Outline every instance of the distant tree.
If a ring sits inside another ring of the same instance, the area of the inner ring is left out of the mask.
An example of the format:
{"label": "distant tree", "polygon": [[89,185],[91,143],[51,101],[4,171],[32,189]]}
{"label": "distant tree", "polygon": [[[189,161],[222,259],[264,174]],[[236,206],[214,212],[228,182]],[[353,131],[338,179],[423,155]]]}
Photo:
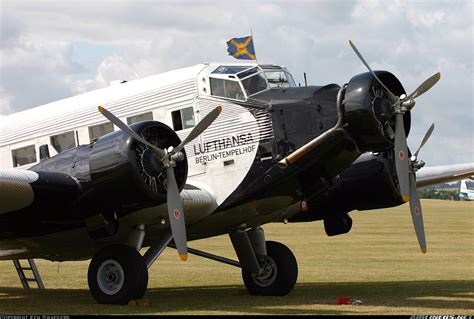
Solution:
{"label": "distant tree", "polygon": [[441,190],[435,189],[427,188],[418,191],[420,198],[427,199],[432,199],[451,200],[458,201],[459,199],[459,190]]}

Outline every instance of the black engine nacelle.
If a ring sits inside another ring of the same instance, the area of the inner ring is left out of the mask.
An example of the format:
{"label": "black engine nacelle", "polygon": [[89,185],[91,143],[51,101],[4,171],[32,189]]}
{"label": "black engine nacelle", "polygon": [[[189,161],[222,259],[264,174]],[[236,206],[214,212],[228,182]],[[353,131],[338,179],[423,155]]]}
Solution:
{"label": "black engine nacelle", "polygon": [[[119,130],[108,134],[98,139],[92,146],[89,159],[90,187],[90,193],[99,194],[91,201],[94,210],[117,210],[124,211],[158,204],[166,201],[166,174],[157,155],[152,149]],[[151,143],[165,150],[171,146],[176,146],[181,142],[176,132],[163,123],[154,121],[146,121],[131,125],[132,129]],[[184,156],[184,160],[176,164],[175,175],[180,192],[186,183],[188,166],[186,156]]]}
{"label": "black engine nacelle", "polygon": [[328,206],[330,200],[337,202],[338,210],[348,212],[352,210],[364,210],[377,209],[396,206],[404,203],[399,191],[393,151],[392,150],[376,154],[367,153],[360,156],[349,168],[345,170],[336,178],[324,204]]}
{"label": "black engine nacelle", "polygon": [[352,165],[337,176],[333,180],[332,186],[322,195],[307,201],[307,210],[299,213],[288,221],[293,222],[304,222],[324,219],[326,233],[331,236],[349,232],[353,223],[347,212],[354,210],[364,210],[377,209],[396,206],[404,203],[399,191],[394,158],[392,150],[377,154],[367,153],[360,156]]}

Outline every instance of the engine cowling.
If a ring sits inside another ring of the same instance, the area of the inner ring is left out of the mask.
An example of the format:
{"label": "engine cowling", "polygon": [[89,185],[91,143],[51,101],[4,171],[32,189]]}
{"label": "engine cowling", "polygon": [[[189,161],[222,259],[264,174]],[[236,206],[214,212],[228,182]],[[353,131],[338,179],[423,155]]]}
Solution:
{"label": "engine cowling", "polygon": [[332,182],[332,186],[322,195],[307,201],[307,210],[300,212],[288,220],[291,222],[305,222],[319,220],[324,220],[326,233],[331,236],[349,232],[353,223],[347,212],[355,210],[367,210],[384,208],[396,206],[404,203],[399,190],[394,158],[393,157],[393,150],[383,152],[374,154],[370,153],[366,153],[362,155],[348,168],[335,177]]}
{"label": "engine cowling", "polygon": [[[347,85],[344,98],[344,103],[345,119],[348,124],[347,130],[357,142],[359,150],[363,152],[372,151],[383,151],[393,148],[393,142],[395,126],[395,119],[389,99],[386,97],[382,87],[376,80],[371,73],[367,72],[354,76]],[[374,71],[377,75],[393,93],[399,96],[406,93],[399,80],[392,73],[385,71]],[[408,137],[411,120],[410,112],[406,112],[404,116],[404,122],[405,132]]]}
{"label": "engine cowling", "polygon": [[[100,138],[93,144],[89,160],[89,169],[92,188],[95,194],[99,194],[93,202],[95,206],[105,210],[116,209],[126,210],[153,205],[166,201],[166,174],[157,155],[147,146],[130,137],[121,130],[106,135]],[[181,142],[175,131],[163,123],[155,121],[145,121],[133,124],[130,127],[149,142],[163,149],[176,146]],[[178,187],[181,192],[185,184],[187,176],[188,166],[185,152],[183,148],[184,160],[176,163],[175,174]]]}
{"label": "engine cowling", "polygon": [[339,210],[344,211],[377,209],[396,206],[402,204],[403,201],[399,191],[394,159],[392,150],[375,154],[370,153],[364,154],[336,178],[332,187],[328,195],[328,199],[337,200]]}

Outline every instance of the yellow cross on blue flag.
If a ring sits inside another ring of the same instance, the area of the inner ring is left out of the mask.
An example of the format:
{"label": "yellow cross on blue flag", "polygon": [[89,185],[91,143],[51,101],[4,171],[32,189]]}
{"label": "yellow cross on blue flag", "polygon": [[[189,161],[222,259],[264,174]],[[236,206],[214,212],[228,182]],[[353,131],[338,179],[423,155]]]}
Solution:
{"label": "yellow cross on blue flag", "polygon": [[228,53],[237,59],[256,60],[256,56],[252,36],[250,36],[239,38],[233,38],[227,42],[227,49]]}

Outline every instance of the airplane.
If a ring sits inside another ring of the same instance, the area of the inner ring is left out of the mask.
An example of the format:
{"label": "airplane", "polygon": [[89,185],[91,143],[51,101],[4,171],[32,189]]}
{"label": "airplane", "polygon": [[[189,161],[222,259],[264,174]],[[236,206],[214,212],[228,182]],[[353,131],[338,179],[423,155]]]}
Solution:
{"label": "airplane", "polygon": [[[412,93],[407,95],[399,80],[388,71],[373,71],[352,42],[351,47],[369,71],[354,76],[345,85],[297,86],[286,67],[248,63],[205,63],[136,80],[116,82],[112,86],[2,117],[0,123],[0,260],[11,260],[42,258],[53,261],[91,260],[88,271],[88,283],[91,294],[99,304],[124,304],[144,296],[148,282],[148,270],[167,246],[176,248],[180,259],[186,260],[189,253],[241,268],[243,281],[250,295],[285,296],[295,287],[298,274],[297,261],[290,249],[281,243],[266,240],[262,225],[272,222],[309,222],[322,220],[328,237],[348,233],[352,227],[351,211],[393,207],[409,202],[417,238],[422,252],[427,252],[422,213],[417,187],[463,178],[474,174],[474,163],[431,170],[417,156],[435,128],[432,124],[415,153],[409,151],[406,140],[411,124],[411,113],[416,99],[436,84],[440,77],[439,72],[427,79]],[[228,233],[238,261],[187,247],[188,241],[216,236]],[[148,247],[143,255],[138,251]]]}
{"label": "airplane", "polygon": [[462,180],[461,181],[459,195],[459,199],[464,200],[470,201],[474,200],[474,183],[472,179],[464,179]]}

